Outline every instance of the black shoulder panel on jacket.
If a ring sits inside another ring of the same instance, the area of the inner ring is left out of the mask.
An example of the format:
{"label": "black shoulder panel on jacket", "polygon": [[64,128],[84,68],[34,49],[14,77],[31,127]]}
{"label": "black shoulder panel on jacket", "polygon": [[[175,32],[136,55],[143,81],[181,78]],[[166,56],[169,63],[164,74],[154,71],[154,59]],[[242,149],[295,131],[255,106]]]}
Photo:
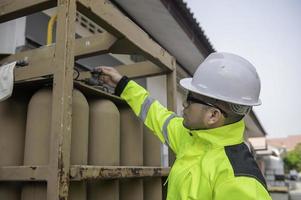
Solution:
{"label": "black shoulder panel on jacket", "polygon": [[258,166],[248,148],[245,143],[240,144],[228,146],[225,146],[225,151],[228,158],[233,168],[235,176],[246,176],[254,178],[260,182],[265,188],[267,188],[265,180]]}

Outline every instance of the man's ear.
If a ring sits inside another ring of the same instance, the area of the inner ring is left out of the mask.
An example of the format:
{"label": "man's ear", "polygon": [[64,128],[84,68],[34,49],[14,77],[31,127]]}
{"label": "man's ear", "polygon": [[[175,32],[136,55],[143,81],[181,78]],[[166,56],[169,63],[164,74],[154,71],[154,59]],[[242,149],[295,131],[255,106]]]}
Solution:
{"label": "man's ear", "polygon": [[208,116],[207,121],[208,125],[213,125],[220,121],[220,120],[222,116],[222,114],[220,110],[215,108],[210,108],[210,110],[209,108],[207,112],[208,112],[207,118]]}

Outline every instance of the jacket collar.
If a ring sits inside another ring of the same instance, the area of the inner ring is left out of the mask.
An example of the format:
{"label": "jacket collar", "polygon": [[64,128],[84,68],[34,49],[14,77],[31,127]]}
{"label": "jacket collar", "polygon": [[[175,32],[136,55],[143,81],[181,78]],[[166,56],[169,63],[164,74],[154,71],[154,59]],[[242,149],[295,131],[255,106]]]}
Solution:
{"label": "jacket collar", "polygon": [[191,135],[201,142],[211,146],[227,146],[232,145],[239,144],[243,142],[243,136],[245,128],[244,120],[243,119],[235,123],[216,128],[204,130],[190,130]]}

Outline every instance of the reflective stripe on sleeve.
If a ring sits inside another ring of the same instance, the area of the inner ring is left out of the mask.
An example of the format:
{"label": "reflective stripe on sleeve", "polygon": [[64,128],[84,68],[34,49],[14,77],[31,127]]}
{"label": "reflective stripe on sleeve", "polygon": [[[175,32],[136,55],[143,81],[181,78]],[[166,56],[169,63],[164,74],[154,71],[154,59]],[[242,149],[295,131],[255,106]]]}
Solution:
{"label": "reflective stripe on sleeve", "polygon": [[168,144],[169,144],[168,133],[167,127],[171,119],[175,118],[176,117],[178,116],[174,113],[170,115],[165,121],[163,125],[162,131],[164,138],[167,143]]}
{"label": "reflective stripe on sleeve", "polygon": [[144,123],[148,112],[151,105],[155,100],[153,98],[149,97],[147,97],[144,101],[141,107],[141,110],[139,116],[141,120],[142,118],[142,120]]}

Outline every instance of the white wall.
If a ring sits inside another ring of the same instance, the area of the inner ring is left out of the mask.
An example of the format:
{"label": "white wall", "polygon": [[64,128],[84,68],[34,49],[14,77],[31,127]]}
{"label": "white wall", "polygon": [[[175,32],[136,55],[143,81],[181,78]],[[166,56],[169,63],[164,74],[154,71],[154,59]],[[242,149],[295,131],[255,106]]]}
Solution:
{"label": "white wall", "polygon": [[25,45],[25,25],[26,21],[25,17],[10,21],[0,24],[0,44],[1,42],[0,49],[0,53],[3,54],[14,54],[16,49],[16,47]]}

